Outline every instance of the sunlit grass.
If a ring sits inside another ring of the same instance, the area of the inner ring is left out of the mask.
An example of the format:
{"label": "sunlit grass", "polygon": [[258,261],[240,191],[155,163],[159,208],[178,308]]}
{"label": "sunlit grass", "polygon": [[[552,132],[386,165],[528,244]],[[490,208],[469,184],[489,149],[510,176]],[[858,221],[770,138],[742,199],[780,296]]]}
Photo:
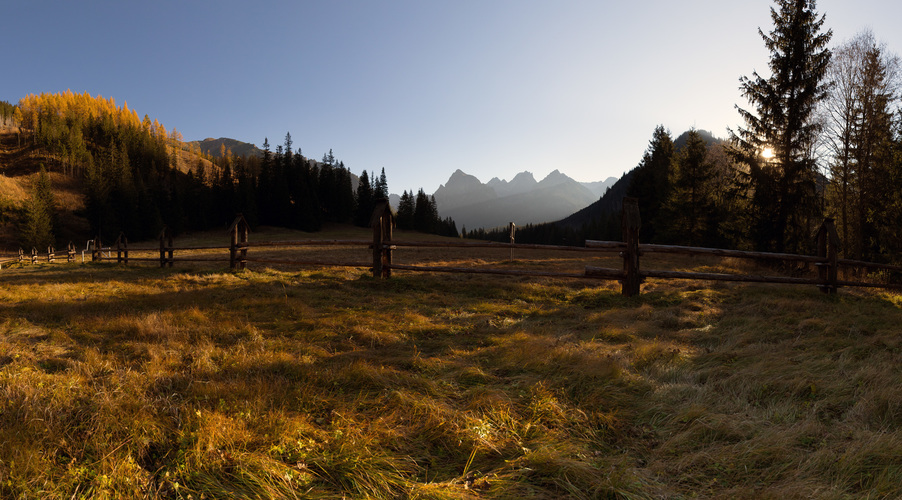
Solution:
{"label": "sunlit grass", "polygon": [[[0,293],[0,498],[19,498],[707,498],[891,498],[902,494],[902,375],[897,368],[902,355],[902,299],[895,294],[846,290],[829,297],[810,287],[649,281],[639,297],[623,298],[616,283],[507,277],[398,273],[390,280],[374,280],[365,269],[258,269],[232,274],[212,265],[169,269],[89,265],[26,266],[2,270]],[[734,269],[732,262],[698,262],[694,265]],[[433,262],[455,262],[455,254],[437,252]],[[572,267],[575,258],[563,257],[550,265]],[[664,263],[691,268],[693,262],[674,260]]]}

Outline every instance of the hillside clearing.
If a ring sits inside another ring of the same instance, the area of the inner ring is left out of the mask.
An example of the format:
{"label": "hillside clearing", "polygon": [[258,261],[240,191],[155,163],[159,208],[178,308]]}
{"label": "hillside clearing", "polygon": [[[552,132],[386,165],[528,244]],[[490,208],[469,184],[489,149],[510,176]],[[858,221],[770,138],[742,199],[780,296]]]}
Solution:
{"label": "hillside clearing", "polygon": [[0,496],[14,498],[216,498],[360,498],[563,498],[805,498],[894,497],[902,494],[901,296],[847,290],[830,297],[808,288],[649,282],[640,297],[623,299],[614,283],[403,273],[381,282],[356,269],[259,270],[233,274],[213,269],[161,269],[88,264],[3,269],[0,304]]}

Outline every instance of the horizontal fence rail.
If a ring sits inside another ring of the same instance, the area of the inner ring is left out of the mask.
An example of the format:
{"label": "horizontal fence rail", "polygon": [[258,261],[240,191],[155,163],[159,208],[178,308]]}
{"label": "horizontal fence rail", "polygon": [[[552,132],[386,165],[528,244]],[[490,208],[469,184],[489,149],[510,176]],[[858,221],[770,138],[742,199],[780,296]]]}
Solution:
{"label": "horizontal fence rail", "polygon": [[317,246],[372,246],[372,240],[298,240],[296,241],[257,242],[246,242],[238,245],[238,248],[252,248],[257,247],[261,248],[270,247],[286,247]]}
{"label": "horizontal fence rail", "polygon": [[902,266],[867,262],[845,259],[840,259],[836,262],[842,266],[862,268],[876,269],[902,273]]}
{"label": "horizontal fence rail", "polygon": [[695,256],[712,256],[723,257],[744,258],[762,260],[769,260],[792,261],[816,263],[824,262],[823,257],[781,253],[773,253],[707,248],[679,246],[673,245],[647,244],[639,244],[639,250],[643,253],[653,253],[676,254]]}
{"label": "horizontal fence rail", "polygon": [[591,276],[584,274],[553,272],[533,271],[519,269],[515,270],[510,270],[486,268],[469,268],[438,266],[418,266],[393,264],[388,267],[392,269],[425,272],[444,272],[448,273],[481,274],[503,275],[512,276],[572,278],[594,278]]}
{"label": "horizontal fence rail", "polygon": [[[902,266],[837,258],[838,240],[832,219],[826,219],[816,235],[818,255],[806,255],[639,243],[638,239],[639,219],[637,199],[625,198],[622,221],[624,241],[605,241],[587,240],[583,247],[515,243],[514,238],[514,224],[510,224],[511,242],[420,241],[396,240],[392,238],[393,216],[386,200],[378,202],[371,220],[373,239],[290,240],[284,241],[249,241],[249,226],[240,214],[229,228],[230,242],[228,246],[203,245],[175,246],[169,230],[164,228],[159,237],[159,246],[129,247],[127,239],[122,233],[113,245],[103,246],[99,237],[89,241],[82,253],[82,263],[89,252],[93,262],[113,261],[126,265],[132,262],[154,262],[163,267],[172,267],[175,262],[229,263],[230,269],[245,270],[248,263],[269,265],[368,268],[376,278],[389,278],[392,271],[471,274],[578,279],[615,280],[621,282],[623,295],[637,295],[645,279],[721,281],[805,285],[816,286],[826,293],[834,293],[840,287],[875,287],[902,290],[902,284],[844,280],[838,278],[838,269],[863,269],[902,273]],[[569,252],[593,254],[616,253],[623,263],[620,269],[587,266],[580,272],[565,272],[528,269],[504,269],[476,266],[465,267],[421,264],[404,264],[393,262],[393,252],[401,248],[446,248],[480,250],[508,250],[513,261],[513,250]],[[648,254],[664,254],[731,258],[801,264],[806,268],[813,264],[817,271],[817,278],[807,277],[660,270],[640,268],[641,257]],[[362,247],[372,252],[372,260],[336,258],[332,260],[309,258],[287,258],[255,253],[266,249],[307,248],[312,247]],[[66,262],[76,262],[77,251],[71,242],[65,252],[57,254],[52,247],[40,255],[34,247],[30,253],[20,250],[18,255],[0,255],[0,267],[14,263],[60,262],[65,254]]]}
{"label": "horizontal fence rail", "polygon": [[[599,253],[600,249],[595,247],[579,247],[550,245],[505,243],[495,242],[438,242],[416,241],[391,240],[390,244],[394,247],[454,248],[491,249],[512,249],[535,250],[547,250],[577,252]],[[601,250],[619,250],[619,246],[617,249],[610,249],[604,248]],[[623,246],[622,242],[617,244]]]}

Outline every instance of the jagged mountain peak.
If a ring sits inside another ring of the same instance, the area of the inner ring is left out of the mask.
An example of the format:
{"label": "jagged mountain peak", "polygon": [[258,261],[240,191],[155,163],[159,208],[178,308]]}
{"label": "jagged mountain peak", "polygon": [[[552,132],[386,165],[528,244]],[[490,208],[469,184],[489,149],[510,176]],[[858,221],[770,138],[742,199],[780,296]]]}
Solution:
{"label": "jagged mountain peak", "polygon": [[452,174],[449,179],[449,183],[451,179],[452,180],[459,178],[464,178],[475,177],[471,175],[464,172],[460,169],[456,169]]}
{"label": "jagged mountain peak", "polygon": [[451,176],[445,184],[440,185],[433,195],[440,210],[452,208],[464,205],[470,205],[492,199],[497,198],[497,194],[493,188],[482,183],[474,176],[457,169]]}
{"label": "jagged mountain peak", "polygon": [[441,185],[436,192],[436,194],[443,190],[450,190],[454,191],[462,189],[468,189],[477,186],[483,186],[479,179],[472,175],[466,173],[459,169],[457,169],[450,177],[446,183]]}
{"label": "jagged mountain peak", "polygon": [[509,183],[522,182],[530,182],[534,183],[536,182],[534,174],[528,171],[524,171],[517,174]]}
{"label": "jagged mountain peak", "polygon": [[553,185],[565,182],[577,182],[568,176],[556,169],[551,172],[539,183],[545,185]]}

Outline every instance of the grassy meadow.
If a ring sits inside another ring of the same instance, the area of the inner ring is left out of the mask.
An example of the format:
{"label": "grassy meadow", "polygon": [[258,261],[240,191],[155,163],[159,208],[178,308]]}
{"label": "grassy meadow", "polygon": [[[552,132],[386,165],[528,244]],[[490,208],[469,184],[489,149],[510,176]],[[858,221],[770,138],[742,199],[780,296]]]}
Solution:
{"label": "grassy meadow", "polygon": [[[845,289],[830,297],[811,287],[649,280],[639,297],[623,298],[614,282],[396,272],[390,280],[374,280],[365,268],[255,268],[232,274],[225,265],[176,263],[173,269],[88,263],[5,267],[0,273],[0,498],[650,498],[902,498],[902,295]],[[579,254],[541,255],[542,263],[507,254],[462,256],[460,251],[401,248],[394,258],[460,266],[464,257],[481,265],[536,268],[618,264]],[[684,259],[664,262],[675,269],[740,270],[738,262]],[[336,258],[355,252],[365,261],[368,249],[327,249]]]}

